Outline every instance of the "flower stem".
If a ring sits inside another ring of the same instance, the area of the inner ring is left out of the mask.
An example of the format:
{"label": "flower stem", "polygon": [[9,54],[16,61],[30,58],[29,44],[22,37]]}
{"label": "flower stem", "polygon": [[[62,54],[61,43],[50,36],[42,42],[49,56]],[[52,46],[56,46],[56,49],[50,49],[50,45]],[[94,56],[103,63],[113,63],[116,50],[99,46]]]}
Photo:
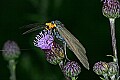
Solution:
{"label": "flower stem", "polygon": [[59,64],[59,66],[63,73],[66,79],[67,80],[72,80],[70,78],[65,75],[63,70],[64,62],[62,60]]}
{"label": "flower stem", "polygon": [[116,44],[115,31],[115,19],[111,18],[108,20],[110,21],[111,33],[112,41],[113,53],[115,58],[114,61],[117,62],[118,61],[117,58],[117,51]]}
{"label": "flower stem", "polygon": [[120,76],[119,75],[119,68],[118,64],[117,51],[116,43],[115,32],[115,19],[113,18],[109,18],[111,30],[112,43],[113,51],[113,57],[114,55],[113,60],[117,65],[118,69],[117,76],[116,77]]}
{"label": "flower stem", "polygon": [[16,75],[15,71],[16,65],[15,60],[9,60],[9,64],[10,74],[10,80],[16,80],[16,76],[15,73]]}

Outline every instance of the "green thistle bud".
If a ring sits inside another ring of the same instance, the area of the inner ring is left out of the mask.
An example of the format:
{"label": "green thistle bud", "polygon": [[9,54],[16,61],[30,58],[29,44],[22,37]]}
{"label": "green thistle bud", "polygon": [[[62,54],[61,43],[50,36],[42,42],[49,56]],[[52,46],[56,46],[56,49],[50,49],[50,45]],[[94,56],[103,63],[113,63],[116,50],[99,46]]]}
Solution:
{"label": "green thistle bud", "polygon": [[81,67],[80,66],[77,62],[73,61],[68,61],[70,62],[67,62],[65,66],[63,68],[64,74],[69,77],[73,77],[78,76],[78,75],[81,71]]}
{"label": "green thistle bud", "polygon": [[45,52],[46,54],[46,60],[50,63],[56,65],[60,63],[62,59],[61,59],[57,56],[56,56],[54,52],[50,50],[50,51]]}
{"label": "green thistle bud", "polygon": [[7,60],[12,60],[18,58],[20,54],[20,50],[17,44],[13,41],[8,40],[7,43],[6,41],[3,47],[3,51],[2,54],[6,61]]}
{"label": "green thistle bud", "polygon": [[95,63],[95,65],[93,67],[93,71],[98,75],[103,75],[107,73],[108,71],[108,64],[105,62],[100,61],[100,62]]}
{"label": "green thistle bud", "polygon": [[102,9],[103,15],[107,17],[108,18],[119,18],[120,16],[120,4],[118,0],[104,0]]}
{"label": "green thistle bud", "polygon": [[116,75],[118,71],[118,67],[116,63],[114,62],[110,62],[109,64],[108,62],[109,67],[108,71],[108,75],[111,76]]}

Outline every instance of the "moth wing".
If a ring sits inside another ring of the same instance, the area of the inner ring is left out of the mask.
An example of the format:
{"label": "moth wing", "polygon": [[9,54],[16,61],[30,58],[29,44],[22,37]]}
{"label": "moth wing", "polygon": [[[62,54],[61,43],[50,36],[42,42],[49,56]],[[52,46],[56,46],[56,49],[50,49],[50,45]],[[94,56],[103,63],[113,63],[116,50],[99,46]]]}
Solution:
{"label": "moth wing", "polygon": [[72,50],[76,56],[78,58],[85,68],[89,69],[89,65],[88,60],[86,55],[86,51],[82,44],[80,43],[78,39],[75,38],[64,26],[57,28],[60,35],[63,37],[67,44],[70,48],[70,50]]}
{"label": "moth wing", "polygon": [[42,29],[46,26],[45,25],[37,23],[33,23],[35,24],[30,24],[22,27],[19,29],[26,28],[32,28],[28,30],[23,33],[23,35],[37,30]]}

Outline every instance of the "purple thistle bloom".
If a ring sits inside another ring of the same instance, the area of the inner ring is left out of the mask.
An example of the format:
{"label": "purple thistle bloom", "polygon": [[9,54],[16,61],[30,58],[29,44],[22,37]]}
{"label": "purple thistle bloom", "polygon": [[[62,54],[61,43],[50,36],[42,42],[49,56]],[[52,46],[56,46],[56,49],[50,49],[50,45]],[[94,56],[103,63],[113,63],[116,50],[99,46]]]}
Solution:
{"label": "purple thistle bloom", "polygon": [[17,44],[13,41],[8,40],[7,43],[6,41],[3,47],[3,53],[2,53],[5,59],[8,60],[12,60],[18,58],[20,54],[20,50]]}
{"label": "purple thistle bloom", "polygon": [[108,71],[108,64],[105,62],[100,61],[100,62],[95,63],[94,67],[93,65],[93,70],[96,74],[101,75],[106,74]]}
{"label": "purple thistle bloom", "polygon": [[69,77],[74,77],[78,75],[81,71],[81,68],[77,62],[73,61],[68,61],[70,62],[67,62],[65,66],[63,68],[64,74]]}
{"label": "purple thistle bloom", "polygon": [[34,43],[35,46],[41,48],[42,50],[51,49],[51,48],[53,44],[54,38],[51,31],[49,30],[45,30],[41,31],[38,35],[37,34],[35,38],[36,38],[33,43]]}
{"label": "purple thistle bloom", "polygon": [[104,16],[106,16],[108,18],[116,18],[120,17],[120,4],[118,0],[104,0],[103,5],[102,11]]}

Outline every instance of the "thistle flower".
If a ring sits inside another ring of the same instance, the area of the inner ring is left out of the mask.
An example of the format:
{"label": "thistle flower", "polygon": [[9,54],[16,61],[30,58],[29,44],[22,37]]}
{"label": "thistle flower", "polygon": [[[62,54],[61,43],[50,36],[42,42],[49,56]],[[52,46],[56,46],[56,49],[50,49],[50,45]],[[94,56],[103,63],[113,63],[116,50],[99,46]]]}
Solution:
{"label": "thistle flower", "polygon": [[45,30],[41,31],[38,35],[37,34],[35,38],[36,38],[33,43],[34,43],[35,46],[41,48],[42,50],[51,49],[51,48],[53,44],[52,43],[54,40],[54,38],[50,30]]}
{"label": "thistle flower", "polygon": [[58,44],[54,42],[53,41],[52,49],[50,50],[44,50],[46,54],[46,58],[48,62],[55,65],[60,63],[64,57],[64,52],[62,47]]}
{"label": "thistle flower", "polygon": [[118,0],[104,0],[102,9],[103,15],[107,17],[108,18],[116,18],[120,17],[120,4]]}
{"label": "thistle flower", "polygon": [[54,52],[50,51],[46,53],[46,60],[50,63],[55,65],[61,62],[61,59],[59,58],[57,58],[59,57],[55,55]]}
{"label": "thistle flower", "polygon": [[111,76],[116,75],[118,70],[118,67],[116,63],[115,62],[111,62],[107,64],[109,65],[108,71],[108,75]]}
{"label": "thistle flower", "polygon": [[3,47],[3,53],[2,51],[3,57],[7,60],[12,60],[18,58],[20,54],[20,50],[17,44],[13,41],[8,40],[7,43],[6,41]]}
{"label": "thistle flower", "polygon": [[100,62],[95,63],[95,65],[93,67],[93,71],[98,75],[100,75],[107,74],[108,70],[108,64],[105,62],[100,61]]}
{"label": "thistle flower", "polygon": [[63,71],[66,76],[71,77],[71,78],[76,76],[81,72],[81,68],[79,64],[77,62],[73,61],[69,61],[69,63],[68,61],[64,67],[63,66]]}

